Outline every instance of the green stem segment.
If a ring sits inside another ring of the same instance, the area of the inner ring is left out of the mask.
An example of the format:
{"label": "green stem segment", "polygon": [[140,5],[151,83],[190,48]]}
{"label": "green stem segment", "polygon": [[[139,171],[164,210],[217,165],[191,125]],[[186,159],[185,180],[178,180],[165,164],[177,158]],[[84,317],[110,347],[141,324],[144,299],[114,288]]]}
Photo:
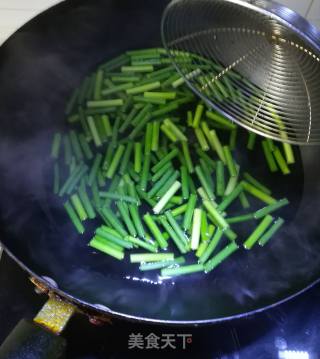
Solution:
{"label": "green stem segment", "polygon": [[161,276],[164,277],[171,277],[194,273],[203,271],[204,269],[203,265],[201,264],[192,264],[194,265],[183,266],[175,268],[165,268],[161,270]]}
{"label": "green stem segment", "polygon": [[163,236],[159,228],[155,222],[152,217],[148,212],[147,214],[145,214],[143,218],[150,231],[154,236],[160,247],[163,249],[167,248],[168,244],[164,237]]}
{"label": "green stem segment", "polygon": [[272,222],[274,218],[272,216],[268,215],[260,222],[260,223],[252,233],[249,237],[244,243],[244,248],[250,250],[254,245],[260,238]]}

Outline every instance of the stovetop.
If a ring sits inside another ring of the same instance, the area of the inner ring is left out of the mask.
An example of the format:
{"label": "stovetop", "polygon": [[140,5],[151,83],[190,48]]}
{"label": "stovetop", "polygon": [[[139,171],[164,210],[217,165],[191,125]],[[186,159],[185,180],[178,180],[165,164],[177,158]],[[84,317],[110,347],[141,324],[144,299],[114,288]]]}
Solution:
{"label": "stovetop", "polygon": [[[164,358],[235,359],[320,359],[320,286],[316,286],[304,294],[271,310],[243,319],[215,325],[199,327],[168,327],[156,325],[149,325],[115,320],[110,324],[100,327],[90,324],[85,316],[78,315],[72,318],[63,335],[68,341],[67,358],[81,359],[110,358],[114,359],[147,358]],[[45,301],[47,297],[36,294],[26,275],[5,253],[0,262],[0,343],[4,339],[19,320],[23,317],[30,319],[35,315]]]}

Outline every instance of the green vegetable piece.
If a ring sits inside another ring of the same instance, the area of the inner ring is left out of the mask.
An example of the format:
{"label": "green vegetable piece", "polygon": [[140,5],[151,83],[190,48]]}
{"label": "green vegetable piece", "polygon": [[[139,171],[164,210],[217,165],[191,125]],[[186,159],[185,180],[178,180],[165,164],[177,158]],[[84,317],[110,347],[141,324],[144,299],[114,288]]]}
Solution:
{"label": "green vegetable piece", "polygon": [[288,199],[284,198],[259,210],[254,213],[254,218],[259,219],[289,204],[289,203]]}
{"label": "green vegetable piece", "polygon": [[166,164],[155,173],[151,178],[152,182],[157,182],[169,169],[173,172],[172,173],[174,172],[173,167],[171,162],[169,162]]}
{"label": "green vegetable piece", "polygon": [[245,249],[250,250],[254,245],[260,238],[273,221],[274,219],[272,216],[268,215],[264,217],[264,218],[252,233],[249,237],[244,243],[243,245]]}
{"label": "green vegetable piece", "polygon": [[199,246],[197,250],[195,256],[196,254],[196,257],[200,258],[203,254],[207,248],[208,246],[208,242],[206,241],[202,241]]}
{"label": "green vegetable piece", "polygon": [[146,242],[135,237],[129,236],[128,236],[124,238],[128,241],[129,241],[136,246],[140,247],[153,253],[157,253],[158,247],[157,249],[157,245],[152,243]]}
{"label": "green vegetable piece", "polygon": [[173,103],[174,102],[167,104],[169,105],[162,106],[157,110],[156,110],[151,113],[152,117],[157,117],[165,115],[171,112],[177,110],[175,109],[179,108],[179,104]]}
{"label": "green vegetable piece", "polygon": [[135,227],[139,236],[143,238],[145,237],[145,233],[144,229],[138,209],[137,205],[131,204],[128,205],[128,206],[131,217],[133,221]]}
{"label": "green vegetable piece", "polygon": [[218,196],[223,196],[225,192],[225,180],[224,169],[224,165],[222,161],[218,161],[216,167],[216,192]]}
{"label": "green vegetable piece", "polygon": [[152,218],[150,214],[148,213],[144,215],[143,218],[150,231],[154,236],[160,247],[163,249],[167,248],[168,244],[166,240],[164,238],[159,228]]}
{"label": "green vegetable piece", "polygon": [[130,262],[132,263],[151,262],[169,260],[174,260],[174,254],[172,253],[141,253],[137,254],[131,254],[130,257]]}
{"label": "green vegetable piece", "polygon": [[141,80],[141,78],[140,76],[128,75],[129,76],[124,75],[121,73],[120,73],[115,76],[113,76],[111,77],[111,81],[114,83],[131,83],[136,82]]}
{"label": "green vegetable piece", "polygon": [[150,99],[159,99],[170,100],[174,100],[176,97],[176,92],[145,92],[144,95],[145,98]]}
{"label": "green vegetable piece", "polygon": [[188,141],[187,137],[186,137],[180,129],[168,118],[167,117],[164,121],[164,125],[168,128],[169,131],[171,131],[179,141]]}
{"label": "green vegetable piece", "polygon": [[231,153],[230,148],[229,146],[224,146],[223,148],[224,154],[226,161],[230,176],[233,177],[237,175],[237,172],[235,164]]}
{"label": "green vegetable piece", "polygon": [[119,260],[123,260],[124,259],[124,255],[123,251],[119,250],[117,250],[107,241],[102,238],[96,238],[96,237],[90,241],[89,246],[93,248],[111,256]]}
{"label": "green vegetable piece", "polygon": [[199,148],[198,147],[196,151],[200,158],[202,158],[206,163],[208,168],[212,169],[213,171],[216,167],[216,162],[213,160],[204,152]]}
{"label": "green vegetable piece", "polygon": [[142,146],[140,142],[135,142],[134,145],[134,171],[138,173],[142,172],[141,171],[142,165],[141,167],[142,159]]}
{"label": "green vegetable piece", "polygon": [[242,181],[241,184],[244,190],[251,194],[253,196],[268,204],[272,204],[276,202],[276,200],[272,197],[254,186],[251,184],[245,181]]}
{"label": "green vegetable piece", "polygon": [[204,105],[200,104],[198,104],[195,111],[195,115],[193,121],[193,126],[196,130],[199,126],[200,122],[201,121],[204,110]]}
{"label": "green vegetable piece", "polygon": [[100,67],[104,69],[104,71],[111,71],[129,63],[130,59],[128,55],[127,57],[127,54],[123,54],[105,63]]}
{"label": "green vegetable piece", "polygon": [[79,195],[82,203],[84,207],[89,219],[94,219],[96,216],[96,214],[93,207],[90,199],[86,190],[85,182],[83,180],[79,188]]}
{"label": "green vegetable piece", "polygon": [[121,217],[127,228],[131,236],[135,237],[137,234],[135,227],[131,219],[129,214],[129,210],[126,203],[118,201],[117,203],[116,203]]}
{"label": "green vegetable piece", "polygon": [[202,215],[202,211],[200,208],[196,208],[194,211],[193,216],[192,232],[191,239],[191,249],[193,250],[197,250],[200,240],[201,221]]}
{"label": "green vegetable piece", "polygon": [[66,116],[67,115],[71,114],[77,102],[79,95],[79,88],[78,88],[74,90],[70,99],[67,104],[65,112]]}
{"label": "green vegetable piece", "polygon": [[102,95],[105,96],[110,96],[112,94],[117,93],[122,91],[127,90],[133,87],[134,85],[133,83],[129,82],[130,83],[126,83],[111,87],[106,89],[102,91]]}
{"label": "green vegetable piece", "polygon": [[64,147],[64,161],[66,165],[69,165],[71,163],[72,157],[72,151],[71,144],[69,136],[65,135],[63,139]]}
{"label": "green vegetable piece", "polygon": [[91,170],[89,174],[89,178],[88,181],[89,186],[91,186],[93,182],[97,177],[97,174],[102,162],[102,156],[99,152],[96,156],[92,166]]}
{"label": "green vegetable piece", "polygon": [[169,168],[163,175],[154,185],[150,190],[149,189],[148,195],[150,198],[154,197],[158,192],[171,177],[172,176],[174,172],[173,169]]}
{"label": "green vegetable piece", "polygon": [[59,165],[56,163],[55,162],[54,169],[54,179],[53,190],[54,194],[58,194],[59,193],[60,183],[60,174]]}
{"label": "green vegetable piece", "polygon": [[166,210],[165,215],[169,223],[170,224],[177,235],[182,243],[187,247],[189,247],[189,240],[185,233],[183,231],[178,223],[173,216],[171,212],[172,211],[167,211]]}
{"label": "green vegetable piece", "polygon": [[101,90],[103,81],[104,73],[102,69],[100,69],[99,71],[98,69],[95,80],[94,95],[94,100],[100,100],[101,98]]}
{"label": "green vegetable piece", "polygon": [[64,207],[70,219],[77,230],[79,234],[83,234],[85,231],[85,229],[80,220],[76,212],[71,205],[69,201],[67,201],[66,203],[65,201]]}
{"label": "green vegetable piece", "polygon": [[201,227],[200,229],[201,241],[207,241],[209,239],[208,232],[209,228],[208,227],[207,215],[205,211],[202,211],[201,220]]}
{"label": "green vegetable piece", "polygon": [[156,165],[151,168],[152,172],[155,173],[159,170],[165,165],[178,155],[178,150],[179,149],[175,148],[174,149],[159,161]]}
{"label": "green vegetable piece", "polygon": [[83,176],[84,176],[88,169],[86,165],[81,164],[74,169],[68,178],[60,189],[59,194],[59,196],[62,196],[66,194],[70,194],[74,189],[80,181]]}
{"label": "green vegetable piece", "polygon": [[170,260],[154,262],[143,263],[139,265],[139,270],[144,271],[155,270],[170,267],[180,265],[185,263],[185,261],[184,257],[179,257],[173,260]]}
{"label": "green vegetable piece", "polygon": [[119,200],[125,202],[133,204],[137,204],[138,200],[134,197],[129,196],[116,193],[112,192],[103,192],[105,191],[99,193],[99,194],[101,198],[105,198],[114,200],[119,201]]}
{"label": "green vegetable piece", "polygon": [[129,95],[133,95],[157,89],[161,87],[161,83],[158,81],[156,81],[151,83],[143,85],[130,88],[126,90],[126,93]]}
{"label": "green vegetable piece", "polygon": [[143,166],[142,168],[142,172],[140,180],[140,188],[142,191],[146,191],[148,182],[149,172],[150,166],[150,162],[151,160],[150,155],[146,155],[144,158]]}
{"label": "green vegetable piece", "polygon": [[61,145],[62,139],[62,135],[60,133],[56,133],[54,136],[52,144],[51,155],[52,158],[57,159],[59,156]]}
{"label": "green vegetable piece", "polygon": [[185,231],[189,231],[190,230],[193,214],[196,205],[197,199],[197,195],[195,194],[191,194],[188,201],[187,206],[187,210],[186,210],[183,222],[183,227]]}
{"label": "green vegetable piece", "polygon": [[245,192],[242,191],[239,195],[239,199],[241,204],[244,209],[246,209],[250,207],[250,203],[247,197]]}
{"label": "green vegetable piece", "polygon": [[189,173],[193,173],[194,171],[194,167],[192,161],[188,144],[186,141],[183,141],[181,142],[183,154],[185,159],[186,165]]}
{"label": "green vegetable piece", "polygon": [[106,240],[116,244],[123,248],[132,249],[133,247],[132,243],[128,242],[128,241],[123,239],[118,233],[111,228],[109,228],[105,226],[100,226],[102,227],[97,228],[95,232],[97,236],[98,236],[105,239]]}
{"label": "green vegetable piece", "polygon": [[232,228],[229,228],[224,231],[224,235],[231,241],[235,241],[238,236],[233,230],[230,229]]}
{"label": "green vegetable piece", "polygon": [[225,165],[226,161],[224,153],[223,148],[215,130],[212,130],[210,131],[205,122],[203,122],[201,123],[203,131],[206,136],[211,147],[217,154],[221,160]]}
{"label": "green vegetable piece", "polygon": [[237,126],[229,120],[216,112],[208,111],[206,111],[206,117],[211,120],[212,120],[216,123],[228,128],[228,129],[233,130],[235,130]]}
{"label": "green vegetable piece", "polygon": [[109,116],[105,114],[101,116],[101,120],[106,136],[107,137],[111,137],[112,135],[112,128],[110,122]]}
{"label": "green vegetable piece", "polygon": [[91,101],[87,101],[87,106],[89,109],[92,108],[102,108],[115,107],[122,106],[124,103],[125,102],[121,99],[112,99],[108,100]]}
{"label": "green vegetable piece", "polygon": [[192,111],[189,110],[187,113],[187,125],[190,127],[194,126],[193,125],[193,116]]}
{"label": "green vegetable piece", "polygon": [[243,175],[244,179],[248,182],[252,184],[254,186],[259,189],[263,192],[269,195],[273,194],[272,193],[272,191],[268,188],[262,184],[247,172],[244,172]]}
{"label": "green vegetable piece", "polygon": [[146,127],[145,144],[144,151],[145,155],[149,155],[151,153],[152,139],[153,124],[152,123],[148,123]]}
{"label": "green vegetable piece", "polygon": [[75,131],[73,130],[71,130],[69,136],[70,134],[70,140],[73,151],[78,161],[82,161],[84,156],[83,155],[78,137]]}
{"label": "green vegetable piece", "polygon": [[98,208],[100,208],[101,203],[99,193],[98,184],[97,186],[97,181],[94,181],[93,185],[91,187],[92,194],[93,200],[94,205]]}
{"label": "green vegetable piece", "polygon": [[161,270],[161,276],[164,277],[172,277],[186,274],[190,274],[203,271],[204,269],[203,265],[201,264],[192,264],[194,265],[183,266],[175,268],[165,268]]}
{"label": "green vegetable piece", "polygon": [[287,164],[293,164],[295,163],[295,159],[293,149],[291,145],[287,143],[282,143],[283,149],[284,151]]}
{"label": "green vegetable piece", "polygon": [[159,219],[159,220],[161,224],[165,229],[170,236],[171,240],[172,239],[176,246],[182,254],[185,254],[187,251],[187,247],[184,240],[180,240],[182,239],[180,238],[172,227],[165,218],[164,216],[160,216]]}
{"label": "green vegetable piece", "polygon": [[204,206],[207,210],[214,220],[215,224],[216,224],[222,229],[226,229],[230,226],[229,225],[225,219],[223,217],[213,205],[210,201],[206,200],[203,200],[203,204]]}
{"label": "green vegetable piece", "polygon": [[200,166],[196,166],[195,169],[195,171],[199,180],[201,184],[208,196],[210,200],[214,200],[215,198],[212,187],[209,183],[207,178],[204,174]]}
{"label": "green vegetable piece", "polygon": [[131,142],[130,141],[127,145],[123,156],[122,159],[119,171],[120,173],[120,174],[124,175],[126,173],[129,161],[130,161],[131,153],[132,155],[133,143]]}
{"label": "green vegetable piece", "polygon": [[108,219],[108,222],[110,222],[110,225],[120,234],[124,237],[125,236],[128,234],[126,230],[124,228],[122,224],[110,208],[104,207],[102,209],[101,207],[101,212],[104,216],[104,217]]}
{"label": "green vegetable piece", "polygon": [[106,177],[108,178],[112,178],[116,172],[119,165],[121,159],[125,150],[125,146],[123,145],[119,145],[114,156],[110,165],[106,173]]}
{"label": "green vegetable piece", "polygon": [[247,145],[247,149],[252,151],[254,149],[256,141],[257,135],[253,132],[249,132],[249,135]]}
{"label": "green vegetable piece", "polygon": [[198,142],[200,146],[203,151],[207,151],[209,150],[209,146],[204,135],[203,131],[199,128],[195,128],[195,132]]}
{"label": "green vegetable piece", "polygon": [[178,140],[177,136],[171,131],[170,127],[166,126],[168,125],[162,124],[160,127],[162,132],[167,136],[169,140],[173,142],[177,142]]}
{"label": "green vegetable piece", "polygon": [[273,152],[274,157],[280,169],[284,175],[290,174],[291,171],[290,170],[281,152],[280,153],[280,149],[276,146]]}
{"label": "green vegetable piece", "polygon": [[248,221],[255,219],[255,217],[253,213],[248,213],[250,214],[239,215],[241,216],[230,217],[225,220],[230,224],[238,223]]}
{"label": "green vegetable piece", "polygon": [[84,155],[85,156],[87,160],[91,160],[93,158],[93,154],[89,144],[86,139],[84,135],[83,134],[79,134],[79,136],[78,136],[82,151],[83,151]]}
{"label": "green vegetable piece", "polygon": [[[179,176],[179,171],[174,171],[171,177],[167,179],[167,181],[163,184],[162,188],[160,188],[156,194],[157,197],[160,198],[164,196],[167,193],[177,180]],[[173,196],[172,196],[173,199],[175,197]],[[171,198],[170,197],[170,202],[171,200]]]}
{"label": "green vegetable piece", "polygon": [[139,65],[135,66],[122,66],[121,68],[121,72],[126,73],[143,73],[152,72],[154,71],[154,67],[151,65]]}
{"label": "green vegetable piece", "polygon": [[195,78],[200,75],[201,71],[200,69],[196,69],[191,72],[187,74],[183,77],[179,77],[177,80],[173,81],[171,85],[172,85],[173,88],[176,88],[184,84],[186,80],[189,80]]}
{"label": "green vegetable piece", "polygon": [[181,175],[182,191],[182,195],[183,199],[188,199],[189,197],[189,178],[187,169],[185,166],[181,166],[180,171]]}
{"label": "green vegetable piece", "polygon": [[121,133],[125,132],[137,114],[138,114],[139,110],[138,108],[133,107],[129,114],[126,117],[124,121],[119,128],[119,132]]}
{"label": "green vegetable piece", "polygon": [[99,133],[96,126],[95,120],[93,116],[88,116],[87,119],[88,124],[92,137],[94,141],[94,143],[96,147],[100,147],[102,145],[102,141],[100,137]]}
{"label": "green vegetable piece", "polygon": [[128,136],[130,140],[133,140],[136,136],[140,134],[146,125],[149,121],[151,117],[150,113],[147,113],[141,120],[140,122],[133,130]]}
{"label": "green vegetable piece", "polygon": [[268,138],[266,138],[267,143],[270,151],[273,152],[275,148],[275,145],[272,139]]}
{"label": "green vegetable piece", "polygon": [[178,207],[177,207],[171,211],[172,215],[175,217],[181,216],[180,215],[185,213],[188,207],[187,204],[184,204],[182,205]]}
{"label": "green vegetable piece", "polygon": [[264,247],[267,243],[275,234],[282,226],[284,224],[284,220],[282,218],[278,218],[274,223],[260,238],[259,242],[258,242],[260,246]]}
{"label": "green vegetable piece", "polygon": [[175,181],[172,185],[158,202],[153,208],[153,212],[156,214],[159,214],[170,200],[174,195],[181,187],[181,183],[179,181]]}
{"label": "green vegetable piece", "polygon": [[159,138],[160,122],[158,121],[154,121],[152,125],[152,132],[151,149],[153,151],[158,151],[159,145]]}
{"label": "green vegetable piece", "polygon": [[199,259],[199,262],[204,264],[209,258],[217,247],[220,242],[224,232],[222,230],[218,229],[217,229],[214,236],[213,237],[206,248],[206,249]]}
{"label": "green vegetable piece", "polygon": [[271,172],[276,172],[278,169],[277,165],[274,159],[273,154],[270,150],[268,144],[266,140],[262,141],[262,146],[265,157],[269,168]]}
{"label": "green vegetable piece", "polygon": [[216,255],[210,260],[205,264],[204,269],[206,273],[210,272],[211,271],[217,267],[220,264],[229,257],[239,248],[237,244],[235,242],[231,242],[230,244],[223,249]]}

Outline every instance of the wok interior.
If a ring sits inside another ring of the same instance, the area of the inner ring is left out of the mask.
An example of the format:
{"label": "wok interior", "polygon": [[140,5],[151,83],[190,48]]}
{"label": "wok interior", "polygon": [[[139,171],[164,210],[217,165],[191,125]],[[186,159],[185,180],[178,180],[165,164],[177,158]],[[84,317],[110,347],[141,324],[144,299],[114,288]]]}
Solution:
{"label": "wok interior", "polygon": [[0,237],[5,246],[19,259],[35,273],[53,278],[63,291],[87,303],[104,305],[114,311],[131,316],[173,321],[215,320],[268,306],[304,288],[318,278],[320,271],[318,256],[320,246],[317,213],[320,196],[320,186],[317,175],[319,171],[319,147],[297,147],[297,162],[290,176],[275,175],[271,177],[261,159],[254,151],[248,158],[246,152],[238,152],[239,161],[245,166],[249,164],[253,172],[274,190],[276,198],[287,196],[292,204],[282,213],[287,223],[273,241],[265,248],[257,248],[250,252],[242,250],[210,274],[199,274],[161,282],[156,275],[146,275],[127,262],[120,263],[103,255],[95,253],[87,247],[89,236],[79,237],[65,214],[59,199],[52,195],[52,164],[49,156],[53,132],[65,130],[64,106],[67,98],[87,73],[93,71],[98,64],[129,49],[160,46],[160,18],[167,1],[135,1],[134,5],[128,0],[104,1],[78,1],[73,5],[63,3],[37,18],[20,30],[0,51],[0,122],[0,185],[1,190],[0,213]]}

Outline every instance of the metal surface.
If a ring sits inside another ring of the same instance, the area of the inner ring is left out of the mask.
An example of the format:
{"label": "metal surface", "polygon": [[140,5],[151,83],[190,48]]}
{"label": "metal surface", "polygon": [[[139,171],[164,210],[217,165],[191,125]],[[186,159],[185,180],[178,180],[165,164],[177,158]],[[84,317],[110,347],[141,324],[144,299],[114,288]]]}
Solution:
{"label": "metal surface", "polygon": [[49,158],[52,134],[65,128],[64,108],[66,100],[85,75],[91,72],[100,63],[129,49],[157,46],[161,43],[159,28],[162,10],[167,6],[167,1],[139,0],[133,2],[129,0],[91,0],[77,0],[62,3],[36,18],[16,33],[0,50],[0,121],[1,125],[0,140],[0,238],[6,250],[24,269],[42,283],[47,276],[58,285],[49,289],[74,303],[96,311],[130,319],[169,324],[203,324],[245,317],[250,313],[259,312],[296,295],[316,281],[320,275],[318,255],[320,248],[317,210],[320,199],[320,182],[315,174],[320,172],[320,149],[317,145],[295,149],[297,161],[289,180],[280,174],[271,177],[255,150],[248,156],[238,153],[240,165],[253,167],[258,177],[266,178],[266,185],[275,188],[274,196],[287,195],[292,205],[283,215],[287,223],[279,234],[279,240],[271,242],[268,249],[237,253],[228,263],[207,275],[198,274],[174,280],[160,281],[155,274],[143,274],[127,261],[116,262],[87,248],[90,235],[79,238],[56,197],[52,195],[52,167]]}
{"label": "metal surface", "polygon": [[[260,0],[243,1],[239,0],[174,0],[168,6],[162,19],[162,34],[163,42],[171,55],[179,72],[186,78],[189,85],[202,99],[233,121],[261,135],[285,142],[300,144],[320,144],[320,86],[319,82],[320,70],[320,33],[315,27],[293,11],[272,1]],[[184,61],[189,55],[182,51],[191,52],[194,56],[191,64]],[[227,97],[220,91],[219,83],[226,88]],[[201,70],[194,76],[188,76],[196,68]],[[239,76],[235,77],[230,74],[235,71]]]}

